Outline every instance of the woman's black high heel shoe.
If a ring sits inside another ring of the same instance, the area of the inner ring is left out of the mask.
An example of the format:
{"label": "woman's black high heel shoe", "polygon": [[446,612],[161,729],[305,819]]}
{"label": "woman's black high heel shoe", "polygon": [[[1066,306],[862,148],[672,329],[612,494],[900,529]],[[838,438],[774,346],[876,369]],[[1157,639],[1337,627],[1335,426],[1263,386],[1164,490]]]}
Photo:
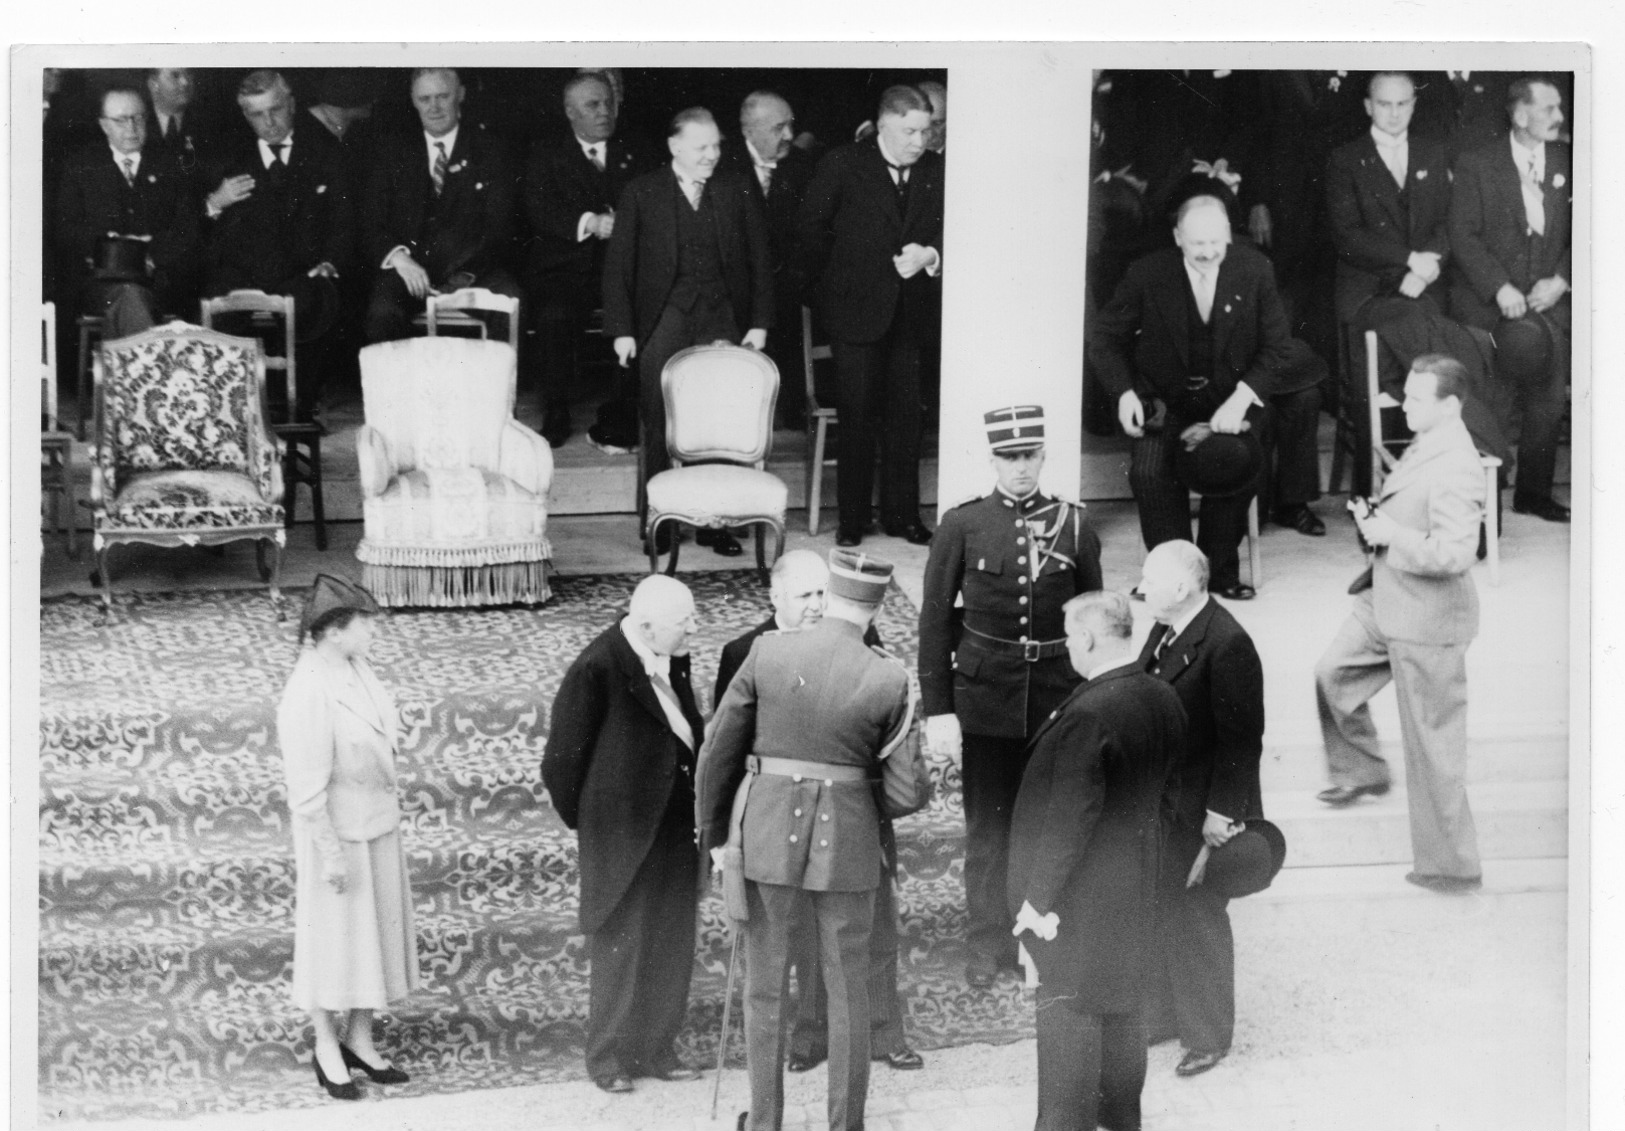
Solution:
{"label": "woman's black high heel shoe", "polygon": [[410,1078],[407,1073],[394,1067],[376,1068],[368,1064],[345,1045],[340,1043],[341,1054],[347,1067],[359,1069],[375,1083],[387,1085],[408,1083]]}
{"label": "woman's black high heel shoe", "polygon": [[327,1078],[318,1059],[313,1057],[315,1073],[319,1083],[332,1098],[343,1100],[359,1100],[362,1096],[359,1088],[352,1080],[346,1080],[343,1084],[335,1083]]}

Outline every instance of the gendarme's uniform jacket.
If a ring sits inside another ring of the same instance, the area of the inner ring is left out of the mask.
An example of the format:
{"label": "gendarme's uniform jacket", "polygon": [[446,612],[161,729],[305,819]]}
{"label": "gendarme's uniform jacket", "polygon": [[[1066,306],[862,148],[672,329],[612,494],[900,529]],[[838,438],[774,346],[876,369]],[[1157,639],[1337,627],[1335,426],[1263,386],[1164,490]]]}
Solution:
{"label": "gendarme's uniform jacket", "polygon": [[992,494],[946,512],[933,539],[924,579],[919,668],[923,715],[957,714],[965,732],[993,737],[1023,738],[1031,734],[1079,681],[1065,653],[1062,606],[1076,594],[1101,588],[1100,542],[1078,504],[1037,492],[1020,502],[996,489]]}
{"label": "gendarme's uniform jacket", "polygon": [[[865,646],[859,626],[830,617],[798,632],[763,634],[727,688],[700,754],[697,783],[697,820],[704,850],[727,842],[734,800],[751,755],[867,769],[871,778],[880,777],[879,753],[909,724],[907,669]],[[882,878],[880,819],[870,781],[761,773],[752,779],[741,823],[744,876],[750,881],[818,891],[865,891],[878,887]]]}

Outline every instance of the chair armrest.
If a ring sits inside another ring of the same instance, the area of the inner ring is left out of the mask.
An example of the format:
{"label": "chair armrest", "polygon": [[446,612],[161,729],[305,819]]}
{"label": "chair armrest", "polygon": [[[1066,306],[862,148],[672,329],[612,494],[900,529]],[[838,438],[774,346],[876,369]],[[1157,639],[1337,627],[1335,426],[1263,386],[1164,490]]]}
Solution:
{"label": "chair armrest", "polygon": [[537,433],[511,417],[505,424],[499,443],[497,471],[521,486],[545,498],[550,490],[554,468],[550,444]]}
{"label": "chair armrest", "polygon": [[398,471],[386,437],[374,426],[363,424],[358,427],[356,435],[356,451],[359,467],[359,479],[364,498],[380,496]]}

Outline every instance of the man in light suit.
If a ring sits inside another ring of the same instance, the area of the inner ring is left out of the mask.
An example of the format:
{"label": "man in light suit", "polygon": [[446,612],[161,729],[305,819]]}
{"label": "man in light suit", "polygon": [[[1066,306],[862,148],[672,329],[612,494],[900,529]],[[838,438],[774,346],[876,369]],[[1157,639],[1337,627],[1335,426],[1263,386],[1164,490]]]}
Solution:
{"label": "man in light suit", "polygon": [[1560,91],[1549,81],[1526,78],[1513,83],[1509,93],[1510,133],[1492,144],[1463,154],[1457,162],[1449,223],[1452,250],[1451,313],[1459,322],[1494,332],[1498,346],[1496,374],[1501,390],[1504,431],[1515,399],[1523,416],[1513,510],[1555,522],[1569,522],[1570,510],[1553,499],[1552,492],[1570,362],[1572,256],[1571,252],[1572,164],[1569,148],[1557,140],[1563,119]]}
{"label": "man in light suit", "polygon": [[1218,1065],[1230,1047],[1234,1026],[1234,948],[1225,895],[1213,885],[1188,886],[1187,877],[1203,845],[1219,848],[1250,821],[1263,818],[1259,769],[1265,725],[1263,670],[1253,641],[1231,614],[1208,595],[1208,561],[1192,543],[1172,540],[1152,550],[1144,564],[1140,590],[1156,622],[1139,658],[1144,669],[1171,684],[1186,712],[1188,726],[1185,747],[1175,758],[1171,781],[1178,800],[1163,857],[1157,932],[1163,951],[1147,1008],[1152,1042],[1179,1036],[1187,1050],[1175,1070],[1181,1076],[1196,1075]]}
{"label": "man in light suit", "polygon": [[1361,535],[1373,549],[1372,565],[1354,584],[1355,608],[1315,668],[1318,707],[1333,785],[1318,797],[1336,808],[1389,792],[1389,771],[1380,753],[1367,702],[1392,678],[1399,701],[1415,869],[1405,877],[1414,884],[1440,892],[1470,890],[1482,884],[1474,823],[1464,787],[1467,707],[1465,653],[1479,626],[1478,600],[1471,576],[1484,503],[1483,476],[1476,449],[1460,415],[1466,372],[1457,360],[1434,354],[1417,358],[1406,381],[1404,411],[1415,438],[1384,484],[1374,513],[1355,512]]}
{"label": "man in light suit", "polygon": [[1153,964],[1161,830],[1171,766],[1185,746],[1185,713],[1176,691],[1141,668],[1131,645],[1133,621],[1129,600],[1118,592],[1093,592],[1074,597],[1065,606],[1070,662],[1087,678],[1037,731],[1012,818],[1008,897],[1017,932],[1033,931],[1025,943],[1037,968],[1038,1131],[1093,1131],[1101,1124],[1118,1131],[1138,1128],[1147,1058],[1142,995]]}
{"label": "man in light suit", "polygon": [[[604,334],[612,339],[619,365],[638,363],[641,429],[640,456],[643,483],[670,466],[661,375],[667,360],[686,347],[723,340],[763,350],[774,321],[773,279],[764,217],[743,179],[713,176],[721,153],[721,135],[710,111],[696,107],[677,113],[668,136],[671,164],[633,180],[621,196],[603,269]],[[733,535],[725,529],[704,532],[696,539],[728,557],[743,552]],[[639,499],[640,523],[646,500]]]}
{"label": "man in light suit", "polygon": [[693,600],[686,585],[658,573],[642,580],[634,591],[628,615],[594,639],[568,669],[553,703],[542,766],[543,781],[562,820],[580,838],[580,920],[591,968],[586,1060],[589,1077],[606,1093],[631,1092],[635,1076],[692,1081],[699,1074],[678,1062],[672,1044],[684,1022],[694,953],[699,876],[694,821],[694,757],[704,730],[690,684],[689,640],[695,629]]}
{"label": "man in light suit", "polygon": [[422,127],[421,133],[389,140],[372,156],[362,200],[362,255],[376,270],[365,319],[365,333],[369,343],[411,336],[411,318],[422,311],[427,295],[474,285],[503,295],[518,296],[518,287],[505,262],[513,232],[517,180],[501,144],[462,118],[465,89],[454,69],[421,67],[412,74],[410,93]]}

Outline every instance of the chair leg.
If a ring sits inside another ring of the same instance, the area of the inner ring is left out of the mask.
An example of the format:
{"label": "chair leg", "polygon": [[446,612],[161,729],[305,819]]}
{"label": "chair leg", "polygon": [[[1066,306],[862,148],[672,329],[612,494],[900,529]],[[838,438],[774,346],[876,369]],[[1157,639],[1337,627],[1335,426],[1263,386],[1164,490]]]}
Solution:
{"label": "chair leg", "polygon": [[822,475],[826,448],[828,419],[820,416],[816,422],[808,480],[808,535],[817,535],[820,523]]}
{"label": "chair leg", "polygon": [[86,439],[86,427],[89,410],[87,392],[90,369],[90,338],[92,332],[90,326],[79,326],[76,383],[77,438],[82,441]]}
{"label": "chair leg", "polygon": [[320,435],[311,437],[309,459],[310,463],[308,480],[312,498],[312,506],[315,529],[315,543],[318,551],[325,551],[327,547],[327,539],[322,488],[323,484],[322,477]]}
{"label": "chair leg", "polygon": [[256,541],[256,550],[262,576],[265,576],[264,558],[268,544],[271,556],[271,564],[268,579],[269,596],[278,622],[286,621],[286,613],[280,591],[280,569],[282,557],[282,543],[275,538],[264,538]]}
{"label": "chair leg", "polygon": [[1258,500],[1255,495],[1249,505],[1247,523],[1247,535],[1249,547],[1250,583],[1255,590],[1261,589],[1263,585],[1261,543]]}
{"label": "chair leg", "polygon": [[111,547],[111,543],[104,543],[102,547],[95,552],[96,568],[95,576],[100,588],[103,607],[104,621],[111,618],[113,610],[111,587],[111,578],[108,566],[108,560]]}
{"label": "chair leg", "polygon": [[666,571],[667,576],[672,576],[676,574],[682,538],[683,530],[681,523],[676,523],[670,538],[670,548]]}
{"label": "chair leg", "polygon": [[754,527],[754,536],[756,563],[760,580],[763,585],[769,584],[769,578],[765,556],[765,523],[757,523]]}
{"label": "chair leg", "polygon": [[68,551],[71,558],[78,560],[78,549],[76,528],[77,522],[77,504],[71,448],[70,445],[64,452],[62,465],[63,485],[60,498],[66,512],[66,534]]}

